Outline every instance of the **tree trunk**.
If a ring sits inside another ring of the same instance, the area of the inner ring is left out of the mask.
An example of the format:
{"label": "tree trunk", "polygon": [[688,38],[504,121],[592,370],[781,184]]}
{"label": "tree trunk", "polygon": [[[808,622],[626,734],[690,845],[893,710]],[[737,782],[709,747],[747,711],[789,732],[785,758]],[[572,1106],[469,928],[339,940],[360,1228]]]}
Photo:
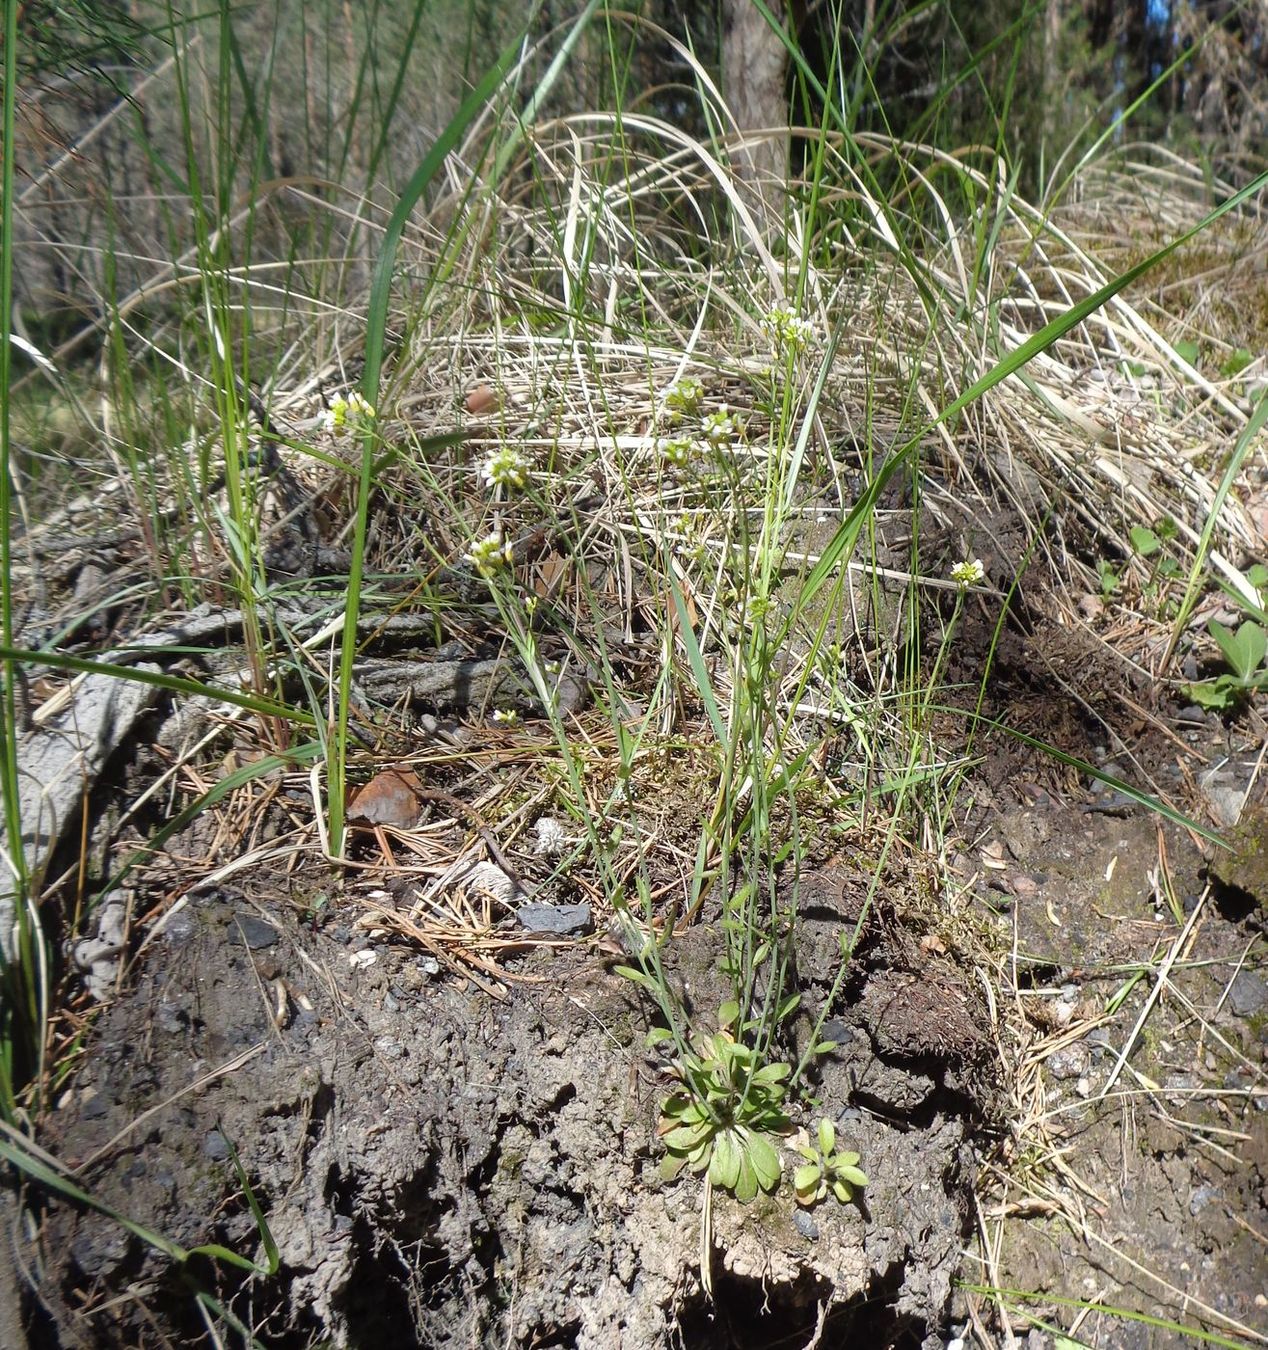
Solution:
{"label": "tree trunk", "polygon": [[[787,49],[752,0],[725,0],[722,45],[722,91],[741,133],[775,132],[766,138],[750,137],[738,150],[732,159],[748,186],[750,199],[765,204],[764,214],[777,213],[787,179],[789,145],[788,124]],[[783,0],[768,0],[769,8],[781,24],[787,22]]]}

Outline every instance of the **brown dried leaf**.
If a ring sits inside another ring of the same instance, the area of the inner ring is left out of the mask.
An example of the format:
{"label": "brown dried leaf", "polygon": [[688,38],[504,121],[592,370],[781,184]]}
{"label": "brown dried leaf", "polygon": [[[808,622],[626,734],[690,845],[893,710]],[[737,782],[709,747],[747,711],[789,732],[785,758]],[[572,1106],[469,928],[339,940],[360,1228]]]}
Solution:
{"label": "brown dried leaf", "polygon": [[348,817],[350,821],[375,825],[390,825],[402,828],[410,828],[418,822],[421,812],[420,794],[422,786],[416,775],[409,770],[389,769],[380,773],[362,787],[353,792],[348,802]]}
{"label": "brown dried leaf", "polygon": [[495,412],[500,408],[500,400],[498,395],[492,387],[486,384],[474,386],[466,395],[465,404],[467,412],[474,416],[481,416]]}

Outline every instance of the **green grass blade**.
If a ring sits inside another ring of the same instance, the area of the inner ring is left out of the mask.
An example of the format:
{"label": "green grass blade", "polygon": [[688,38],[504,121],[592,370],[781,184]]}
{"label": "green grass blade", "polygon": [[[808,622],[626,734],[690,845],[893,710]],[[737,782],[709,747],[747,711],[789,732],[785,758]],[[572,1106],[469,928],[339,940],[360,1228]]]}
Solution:
{"label": "green grass blade", "polygon": [[273,717],[312,726],[316,721],[311,713],[256,693],[244,693],[187,678],[115,663],[77,657],[61,653],[14,648],[0,645],[0,661],[44,667],[72,672],[98,675],[150,685],[173,692],[210,697],[255,712],[264,717]]}
{"label": "green grass blade", "polygon": [[[1211,504],[1199,541],[1198,546],[1186,585],[1185,593],[1177,615],[1163,662],[1164,670],[1172,656],[1200,595],[1200,576],[1211,548],[1211,543],[1221,510],[1245,462],[1256,442],[1256,438],[1268,419],[1268,396],[1262,396],[1256,403],[1252,414],[1237,441]],[[1241,601],[1248,599],[1239,592],[1238,596]]]}
{"label": "green grass blade", "polygon": [[855,504],[807,577],[803,597],[803,607],[809,603],[853,549],[862,526],[871,515],[886,485],[930,431],[951,419],[1048,348],[1119,293],[1226,214],[1260,193],[1268,183],[1268,173],[1261,174],[1210,212],[1199,223],[1064,312],[1007,355],[945,407],[937,417],[891,455]]}
{"label": "green grass blade", "polygon": [[[404,189],[388,222],[372,282],[367,319],[366,358],[361,391],[369,404],[378,407],[391,289],[397,252],[408,220],[435,175],[515,63],[521,42],[518,37],[503,52],[462,105],[426,155]],[[375,453],[374,429],[367,426],[362,439],[350,570],[341,651],[339,684],[329,766],[328,800],[330,848],[337,857],[343,846],[347,730],[365,552]]]}

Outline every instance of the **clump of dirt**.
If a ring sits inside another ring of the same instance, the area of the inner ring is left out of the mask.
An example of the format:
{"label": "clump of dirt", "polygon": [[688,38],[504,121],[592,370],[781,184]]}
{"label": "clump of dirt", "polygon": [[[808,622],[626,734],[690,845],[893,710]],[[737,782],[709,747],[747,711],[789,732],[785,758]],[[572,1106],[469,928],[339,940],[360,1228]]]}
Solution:
{"label": "clump of dirt", "polygon": [[[348,1345],[637,1347],[808,1344],[827,1327],[880,1344],[932,1345],[945,1322],[969,1218],[974,1171],[970,1141],[990,1107],[989,1050],[969,988],[950,968],[912,970],[920,940],[894,923],[866,922],[833,1035],[839,1049],[818,1063],[814,1095],[871,1178],[859,1205],[797,1210],[789,1185],[749,1206],[715,1196],[712,1300],[701,1289],[699,1178],[660,1179],[656,1121],[668,1079],[644,1048],[649,1012],[634,985],[582,950],[530,953],[501,1001],[436,972],[425,955],[334,921],[318,932],[291,913],[250,906],[240,894],[212,888],[191,894],[148,945],[134,982],[99,1018],[92,1057],[55,1115],[49,1143],[94,1196],[187,1248],[213,1241],[262,1261],[265,1252],[232,1160],[238,1155],[280,1251],[277,1275],[257,1278],[200,1258],[181,1271],[107,1217],[54,1204],[45,1215],[36,1258],[43,1317],[32,1344],[106,1347],[196,1343],[206,1332],[194,1293],[210,1295],[268,1346]],[[808,880],[798,959],[807,1010],[821,1007],[859,913],[856,876],[830,871]],[[715,1006],[724,993],[714,930],[702,925],[667,946],[671,980],[697,1010]]]}

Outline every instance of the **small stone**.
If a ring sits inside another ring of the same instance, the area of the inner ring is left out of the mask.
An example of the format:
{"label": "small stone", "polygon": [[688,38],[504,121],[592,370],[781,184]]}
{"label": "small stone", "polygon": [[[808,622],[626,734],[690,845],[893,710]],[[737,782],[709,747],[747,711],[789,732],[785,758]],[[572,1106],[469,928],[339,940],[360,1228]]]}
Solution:
{"label": "small stone", "polygon": [[1191,1215],[1196,1216],[1204,1209],[1214,1201],[1218,1199],[1221,1193],[1218,1188],[1208,1185],[1202,1185],[1195,1189],[1190,1198],[1189,1209]]}
{"label": "small stone", "polygon": [[1049,1073],[1058,1080],[1076,1079],[1087,1072],[1090,1057],[1088,1047],[1080,1041],[1067,1046],[1061,1047],[1050,1054],[1046,1062]]}
{"label": "small stone", "polygon": [[275,945],[279,939],[279,934],[273,926],[250,914],[240,913],[234,915],[234,926],[249,950],[262,950]]}
{"label": "small stone", "polygon": [[1228,1006],[1235,1016],[1246,1018],[1254,1016],[1268,1004],[1268,986],[1262,976],[1253,971],[1242,970],[1235,976],[1229,991]]}
{"label": "small stone", "polygon": [[543,903],[532,903],[519,906],[516,918],[522,927],[533,933],[559,935],[582,934],[592,929],[592,910],[589,903],[558,905]]}
{"label": "small stone", "polygon": [[228,1143],[224,1135],[218,1129],[211,1129],[205,1136],[202,1150],[205,1156],[215,1161],[223,1161],[229,1157],[229,1150]]}
{"label": "small stone", "polygon": [[793,1215],[793,1223],[798,1232],[809,1241],[817,1241],[819,1237],[819,1230],[811,1215],[803,1209],[798,1208]]}

